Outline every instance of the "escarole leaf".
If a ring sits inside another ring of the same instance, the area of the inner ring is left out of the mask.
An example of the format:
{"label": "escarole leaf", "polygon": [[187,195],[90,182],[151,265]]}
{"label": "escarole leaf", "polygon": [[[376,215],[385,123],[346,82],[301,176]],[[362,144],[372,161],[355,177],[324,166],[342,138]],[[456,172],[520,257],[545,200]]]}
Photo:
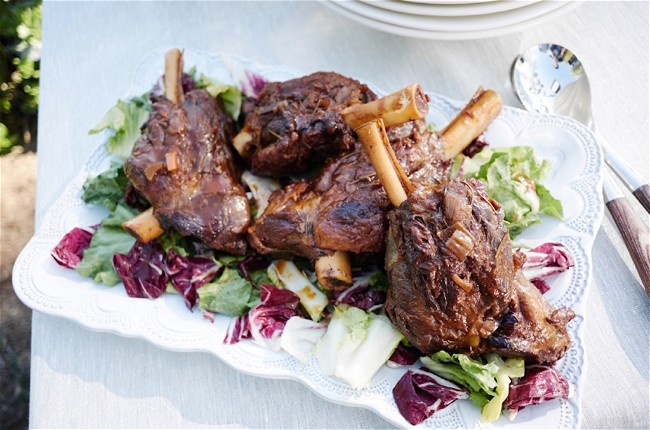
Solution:
{"label": "escarole leaf", "polygon": [[489,363],[497,364],[498,370],[495,378],[497,385],[495,391],[495,396],[490,399],[488,403],[483,406],[482,411],[481,420],[485,422],[491,422],[496,420],[500,417],[504,403],[508,396],[511,378],[520,378],[524,376],[525,371],[524,360],[519,358],[511,358],[504,360],[496,354],[488,354],[487,359]]}
{"label": "escarole leaf", "polygon": [[470,177],[478,178],[485,183],[489,195],[501,205],[504,211],[505,223],[510,233],[511,237],[515,237],[528,227],[541,222],[540,212],[559,219],[563,218],[563,210],[561,202],[551,195],[550,191],[541,184],[548,174],[550,167],[548,160],[544,160],[540,162],[536,159],[532,148],[527,146],[515,146],[492,149],[484,149],[472,158],[465,157],[461,165],[457,169],[465,178]]}
{"label": "escarole leaf", "polygon": [[82,187],[82,198],[86,203],[93,204],[99,204],[112,211],[123,198],[128,179],[125,175],[123,165],[119,163],[112,162],[109,168],[105,171],[97,176],[86,179]]}
{"label": "escarole leaf", "polygon": [[238,118],[243,100],[243,96],[241,92],[237,87],[223,83],[217,80],[201,74],[199,79],[195,81],[197,88],[204,88],[215,98],[219,97],[223,102],[226,110],[234,119]]}
{"label": "escarole leaf", "polygon": [[450,354],[445,351],[441,351],[429,357],[422,357],[421,361],[427,368],[442,377],[451,381],[461,384],[473,392],[478,392],[482,391],[487,394],[491,395],[495,394],[496,383],[495,378],[498,370],[497,366],[491,363],[485,363],[476,359],[473,359],[464,354]]}
{"label": "escarole leaf", "polygon": [[367,385],[378,370],[389,358],[403,337],[401,333],[394,327],[385,315],[377,315],[352,306],[337,305],[327,330],[317,343],[314,354],[323,373],[327,375],[333,375],[347,382],[354,388],[361,388]]}
{"label": "escarole leaf", "polygon": [[512,378],[519,378],[523,376],[525,371],[524,360],[520,358],[509,358],[505,360],[495,353],[474,359],[464,354],[449,354],[443,350],[429,357],[422,357],[421,361],[426,368],[443,378],[461,385],[468,389],[470,399],[482,409],[481,420],[487,422],[495,421],[501,415],[503,404],[507,397],[510,384]]}
{"label": "escarole leaf", "polygon": [[254,289],[252,284],[247,280],[235,269],[226,267],[220,277],[215,281],[203,285],[197,290],[198,296],[198,304],[200,308],[208,311],[215,312],[232,316],[239,316],[246,313],[259,302],[259,290]]}
{"label": "escarole leaf", "polygon": [[151,104],[148,99],[148,95],[146,94],[139,97],[135,97],[127,100],[118,100],[115,106],[110,109],[99,123],[94,128],[89,131],[89,134],[95,134],[107,129],[112,133],[106,143],[106,148],[109,153],[125,159],[131,154],[134,145],[141,133],[141,127],[148,118],[151,108]]}
{"label": "escarole leaf", "polygon": [[124,231],[120,224],[136,215],[136,211],[122,204],[118,204],[113,212],[106,218],[101,223],[98,229],[93,235],[88,247],[83,253],[82,261],[75,268],[80,275],[91,278],[98,283],[103,283],[109,285],[114,285],[120,282],[120,278],[115,270],[113,266],[113,256],[116,254],[127,254],[134,244],[136,240]]}
{"label": "escarole leaf", "polygon": [[329,303],[326,295],[312,283],[304,273],[298,268],[294,262],[286,260],[276,260],[267,268],[267,273],[270,280],[275,284],[283,287],[294,292],[300,299],[300,303],[308,313],[311,319],[316,322],[320,320],[325,309]]}

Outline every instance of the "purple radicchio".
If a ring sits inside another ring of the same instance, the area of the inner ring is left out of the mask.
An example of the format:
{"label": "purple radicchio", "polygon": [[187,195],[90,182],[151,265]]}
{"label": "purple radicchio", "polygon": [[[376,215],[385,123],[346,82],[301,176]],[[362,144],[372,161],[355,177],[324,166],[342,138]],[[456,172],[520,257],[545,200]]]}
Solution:
{"label": "purple radicchio", "polygon": [[350,287],[339,293],[334,293],[330,296],[334,305],[345,304],[359,308],[367,311],[376,306],[381,305],[386,301],[386,293],[371,286],[371,278],[378,272],[372,271],[368,271],[355,276]]}
{"label": "purple radicchio", "polygon": [[113,258],[113,265],[124,285],[127,293],[130,297],[143,298],[158,298],[166,289],[169,279],[166,269],[166,255],[162,247],[155,242],[146,243],[136,242],[127,255],[116,253]]}
{"label": "purple radicchio", "polygon": [[291,317],[296,316],[300,314],[300,299],[296,294],[287,289],[282,289],[270,284],[262,284],[260,288],[260,303],[255,307],[249,311],[250,325],[251,334],[253,338],[257,343],[274,351],[278,351],[281,349],[280,338],[286,323]]}
{"label": "purple radicchio", "polygon": [[197,289],[203,285],[213,280],[219,270],[223,267],[210,258],[197,256],[184,257],[176,253],[174,249],[170,249],[168,259],[166,270],[173,286],[182,296],[187,306],[191,311],[198,299]]}
{"label": "purple radicchio", "polygon": [[[186,73],[183,73],[181,80],[182,89],[184,94],[185,94],[195,89],[196,86],[193,77]],[[159,78],[150,91],[151,95],[158,96],[164,96],[164,74]]]}
{"label": "purple radicchio", "polygon": [[525,277],[539,289],[543,293],[549,291],[550,287],[546,280],[549,277],[563,272],[574,266],[574,262],[568,250],[563,244],[549,242],[524,252],[526,259],[522,269]]}
{"label": "purple radicchio", "polygon": [[484,133],[481,133],[478,137],[471,142],[462,152],[465,156],[472,158],[482,150],[490,145],[489,144],[485,137]]}
{"label": "purple radicchio", "polygon": [[468,391],[424,369],[420,369],[409,369],[397,383],[393,389],[393,395],[401,415],[411,424],[415,425],[423,421],[438,411],[446,407],[458,399],[465,399],[470,397]]}
{"label": "purple radicchio", "polygon": [[72,269],[80,263],[83,256],[83,252],[89,247],[93,234],[96,228],[86,229],[78,228],[74,228],[65,235],[52,251],[51,255],[60,266]]}
{"label": "purple radicchio", "polygon": [[255,272],[267,269],[270,263],[265,257],[258,255],[253,255],[248,257],[242,261],[238,264],[238,268],[244,278],[250,282],[254,285],[258,285],[256,281],[251,275]]}
{"label": "purple radicchio", "polygon": [[248,97],[257,98],[265,86],[269,82],[263,77],[255,73],[250,71],[246,71],[245,74],[246,79],[240,82],[240,87],[243,93]]}
{"label": "purple radicchio", "polygon": [[397,367],[405,365],[411,365],[417,362],[422,355],[422,353],[414,347],[404,345],[400,343],[395,350],[389,359],[387,363],[388,367]]}
{"label": "purple radicchio", "polygon": [[569,383],[563,375],[552,366],[538,365],[531,365],[526,367],[526,372],[524,377],[518,383],[510,385],[508,396],[503,405],[503,408],[513,413],[526,406],[542,403],[542,402],[559,398],[570,398],[570,387]]}
{"label": "purple radicchio", "polygon": [[243,339],[247,339],[252,337],[251,332],[251,328],[249,314],[245,314],[240,316],[231,318],[223,343],[228,344],[234,344],[238,342]]}

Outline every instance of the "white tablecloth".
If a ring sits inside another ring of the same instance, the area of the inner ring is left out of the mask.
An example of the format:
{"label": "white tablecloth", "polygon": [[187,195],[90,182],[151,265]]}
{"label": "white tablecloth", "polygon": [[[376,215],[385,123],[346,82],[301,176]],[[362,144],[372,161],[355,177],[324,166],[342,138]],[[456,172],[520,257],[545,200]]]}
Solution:
{"label": "white tablecloth", "polygon": [[[335,13],[318,2],[45,2],[43,14],[43,42],[38,152],[37,227],[49,205],[76,174],[99,141],[86,133],[128,89],[133,74],[143,55],[160,46],[175,46],[215,52],[235,53],[263,64],[289,66],[303,71],[332,70],[361,79],[391,91],[416,81],[428,90],[462,100],[470,97],[479,84],[499,91],[508,105],[520,106],[509,85],[509,69],[517,53],[536,42],[553,41],[573,48],[587,69],[591,81],[596,119],[602,135],[639,171],[648,176],[648,2],[587,2],[565,15],[518,33],[480,40],[462,41],[417,40],[388,34],[365,27]],[[369,411],[329,404],[297,382],[259,379],[236,372],[209,354],[168,352],[142,341],[87,330],[66,320],[35,312],[33,316],[30,425],[34,428],[159,427],[387,428],[389,424]],[[622,243],[607,215],[595,241],[593,254],[595,273],[588,293],[585,341],[588,364],[584,377],[583,424],[584,428],[649,428],[649,304]]]}

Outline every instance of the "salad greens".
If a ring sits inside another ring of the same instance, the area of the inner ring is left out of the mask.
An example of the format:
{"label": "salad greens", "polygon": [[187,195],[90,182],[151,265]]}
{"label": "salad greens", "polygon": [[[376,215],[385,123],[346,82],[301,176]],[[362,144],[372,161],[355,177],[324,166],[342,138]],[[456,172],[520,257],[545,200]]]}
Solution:
{"label": "salad greens", "polygon": [[468,399],[468,391],[445,379],[438,376],[424,368],[407,370],[397,383],[393,389],[393,396],[399,411],[408,422],[415,425],[459,399]]}
{"label": "salad greens", "polygon": [[253,285],[247,280],[235,269],[226,267],[221,275],[216,281],[205,284],[197,290],[199,298],[199,307],[205,310],[232,316],[237,316],[245,314],[260,301],[259,290],[253,288]]}
{"label": "salad greens", "polygon": [[223,83],[217,80],[201,74],[198,80],[196,80],[196,88],[203,88],[215,98],[220,97],[223,103],[227,113],[231,115],[235,120],[239,116],[244,97],[241,91],[237,87]]}
{"label": "salad greens", "polygon": [[123,164],[112,161],[108,169],[97,176],[86,180],[82,187],[82,199],[89,204],[98,204],[103,206],[112,211],[116,209],[117,204],[123,199],[128,180],[124,172]]}
{"label": "salad greens", "polygon": [[421,361],[427,369],[446,379],[459,384],[469,390],[469,396],[476,405],[482,408],[482,420],[488,422],[498,419],[501,414],[502,406],[508,395],[508,389],[512,378],[518,378],[524,376],[524,360],[520,358],[509,358],[504,360],[496,354],[487,354],[485,358],[481,357],[474,359],[464,354],[449,354],[443,350],[429,357],[422,357]]}
{"label": "salad greens", "polygon": [[326,331],[327,327],[323,322],[317,322],[297,316],[288,319],[281,337],[281,348],[302,362],[306,363],[313,349],[318,341]]}
{"label": "salad greens", "polygon": [[294,262],[286,260],[275,260],[268,268],[267,272],[270,279],[277,285],[281,285],[297,294],[301,303],[313,321],[318,321],[321,319],[323,312],[329,303],[327,295],[320,289],[313,284],[304,273],[298,268]]}
{"label": "salad greens", "polygon": [[385,315],[368,313],[356,307],[344,305],[339,305],[334,308],[334,312],[325,333],[316,346],[314,354],[323,373],[327,375],[333,375],[347,382],[354,388],[361,388],[368,384],[375,373],[386,362],[401,340],[403,336],[392,324]]}
{"label": "salad greens", "polygon": [[536,159],[532,148],[527,146],[515,146],[494,149],[486,148],[471,158],[459,156],[455,164],[452,174],[461,175],[465,178],[471,177],[480,179],[486,186],[488,194],[500,204],[504,211],[505,223],[510,233],[511,237],[515,237],[528,227],[541,222],[540,214],[545,214],[559,219],[563,218],[563,209],[560,201],[552,196],[548,189],[541,184],[546,177],[550,168],[549,160],[544,160],[540,163]]}
{"label": "salad greens", "polygon": [[75,268],[80,275],[93,279],[96,283],[103,283],[109,285],[114,285],[120,282],[121,280],[113,266],[113,256],[116,254],[126,254],[132,248],[136,241],[133,237],[128,234],[121,226],[122,222],[127,221],[137,214],[137,211],[119,203],[112,212],[101,222],[100,226],[93,235],[88,248],[84,251],[82,260]]}
{"label": "salad greens", "polygon": [[94,128],[89,131],[89,134],[95,134],[107,129],[112,132],[106,143],[106,148],[109,153],[125,159],[130,155],[134,145],[141,133],[141,127],[148,118],[151,110],[151,104],[148,98],[148,94],[126,100],[118,100],[115,106],[110,109],[102,120]]}
{"label": "salad greens", "polygon": [[498,369],[496,376],[497,385],[495,390],[495,394],[482,409],[482,421],[491,422],[497,420],[501,415],[504,403],[508,396],[511,378],[520,378],[524,376],[525,371],[524,360],[520,358],[509,358],[504,361],[498,354],[488,354],[487,359],[489,363],[497,365]]}
{"label": "salad greens", "polygon": [[276,352],[281,350],[281,336],[283,335],[286,324],[292,318],[300,315],[300,300],[298,296],[290,290],[277,287],[271,284],[263,284],[260,288],[260,303],[253,307],[248,314],[250,326],[250,333],[255,342],[264,347]]}

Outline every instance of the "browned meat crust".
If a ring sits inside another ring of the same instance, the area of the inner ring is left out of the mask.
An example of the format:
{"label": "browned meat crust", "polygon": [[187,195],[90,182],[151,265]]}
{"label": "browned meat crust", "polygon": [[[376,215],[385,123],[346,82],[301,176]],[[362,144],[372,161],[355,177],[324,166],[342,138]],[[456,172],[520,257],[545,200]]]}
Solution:
{"label": "browned meat crust", "polygon": [[539,363],[552,363],[563,355],[570,343],[565,324],[574,316],[570,310],[556,310],[546,302],[537,289],[526,281],[520,271],[521,255],[514,255],[500,206],[488,197],[483,184],[475,180],[453,180],[442,184],[431,184],[418,187],[401,206],[388,215],[390,226],[387,245],[386,266],[390,282],[385,308],[388,316],[413,345],[427,355],[442,350],[475,355],[490,351],[498,351],[506,355],[522,356]]}
{"label": "browned meat crust", "polygon": [[245,119],[242,131],[250,136],[253,152],[249,160],[251,171],[257,174],[278,177],[297,174],[316,166],[320,166],[328,158],[353,147],[356,141],[352,131],[345,123],[340,113],[344,108],[353,104],[364,103],[377,99],[375,95],[365,84],[333,72],[317,72],[310,75],[282,82],[267,83],[256,100],[246,104]]}
{"label": "browned meat crust", "polygon": [[[290,184],[272,195],[268,207],[249,229],[249,242],[259,253],[268,254],[305,256],[311,259],[327,254],[332,250],[349,251],[353,253],[378,253],[384,250],[388,225],[386,215],[391,207],[389,200],[360,144],[356,143],[353,150],[330,161],[318,177]],[[389,138],[403,169],[419,181],[440,181],[446,176],[449,162],[443,158],[440,143],[436,136],[428,131],[423,121],[414,121],[389,129]]]}
{"label": "browned meat crust", "polygon": [[232,119],[206,90],[195,90],[186,94],[183,106],[176,106],[164,97],[153,97],[153,109],[143,135],[136,144],[132,154],[125,163],[125,172],[135,188],[154,207],[154,214],[164,228],[172,228],[184,235],[197,237],[210,247],[236,254],[243,254],[246,250],[245,232],[250,223],[250,211],[244,188],[238,181],[239,175],[229,143],[233,133]]}

